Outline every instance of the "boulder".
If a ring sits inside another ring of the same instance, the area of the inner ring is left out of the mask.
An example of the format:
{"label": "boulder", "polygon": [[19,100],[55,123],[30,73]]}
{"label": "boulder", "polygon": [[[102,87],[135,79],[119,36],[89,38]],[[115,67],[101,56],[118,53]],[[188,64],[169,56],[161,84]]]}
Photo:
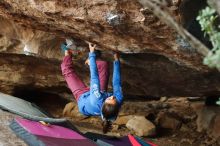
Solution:
{"label": "boulder", "polygon": [[66,116],[70,116],[71,117],[72,116],[72,112],[77,105],[78,104],[73,103],[75,102],[71,102],[67,104],[66,104],[63,110],[63,115]]}
{"label": "boulder", "polygon": [[71,102],[67,104],[66,105],[63,110],[63,116],[69,117],[71,118],[75,117],[83,118],[87,117],[83,115],[79,112],[78,108],[77,103],[73,102]]}
{"label": "boulder", "polygon": [[210,137],[214,139],[219,141],[220,137],[220,124],[219,126],[220,120],[220,108],[217,106],[206,106],[203,104],[197,104],[193,106],[194,111],[197,113],[197,122],[196,120],[197,127],[197,131],[202,132],[202,131],[206,131],[206,132],[209,136]]}
{"label": "boulder", "polygon": [[162,97],[161,96],[160,101],[163,102],[167,101],[168,98],[166,97]]}
{"label": "boulder", "polygon": [[134,115],[121,116],[119,115],[114,123],[118,125],[125,125],[128,121],[134,117]]}
{"label": "boulder", "polygon": [[[123,92],[130,95],[139,95],[144,96],[148,95],[160,97],[161,96],[204,96],[220,92],[219,84],[220,74],[215,70],[209,69],[202,64],[203,56],[190,46],[188,42],[180,37],[175,30],[168,26],[155,16],[149,8],[145,7],[135,0],[128,1],[108,0],[97,0],[65,1],[23,0],[19,1],[7,0],[2,0],[0,3],[0,51],[4,58],[0,57],[0,65],[4,64],[5,56],[3,53],[24,54],[43,60],[42,58],[47,58],[61,62],[63,55],[60,49],[60,44],[65,41],[65,38],[73,38],[78,48],[80,48],[80,54],[74,57],[75,68],[87,84],[89,84],[88,68],[83,66],[83,62],[88,56],[88,46],[85,41],[90,41],[97,44],[98,49],[102,50],[106,60],[112,61],[112,56],[111,51],[118,51],[122,54],[121,57],[123,81]],[[36,76],[31,77],[28,73],[8,78],[8,74],[13,74],[15,69],[9,70],[1,67],[0,77],[1,85],[0,91],[6,93],[12,93],[15,87],[23,88],[19,81],[21,80],[22,84],[31,88],[37,88],[34,83],[41,79]],[[190,27],[190,22],[195,19],[198,10],[204,6],[205,2],[183,0],[177,3],[170,2],[167,6],[171,8],[174,4],[177,9],[182,8],[175,15],[180,16],[187,27]],[[21,67],[21,60],[29,61],[25,56],[19,55],[20,60],[16,61],[10,61],[5,64],[7,66],[13,65]],[[61,75],[58,62],[49,66],[52,68],[57,67],[52,76],[57,76]],[[48,84],[53,85],[53,81],[48,81],[42,82],[39,85],[48,88]],[[59,79],[62,83],[56,87],[62,90],[66,89],[64,83]],[[45,72],[38,72],[34,70],[31,72],[40,76]],[[61,90],[55,90],[51,88],[59,95]],[[33,65],[30,60],[29,66]],[[44,59],[44,64],[48,61]],[[41,77],[46,79],[48,77]],[[190,5],[190,8],[186,7]]]}
{"label": "boulder", "polygon": [[134,117],[127,122],[126,127],[130,130],[134,131],[135,134],[139,136],[152,136],[156,134],[156,128],[153,123],[152,123],[145,118],[146,117],[140,116],[136,116]]}
{"label": "boulder", "polygon": [[209,130],[208,130],[211,136],[215,138],[215,139],[219,139],[220,141],[220,113],[218,113],[213,122],[211,126],[210,124],[211,129]]}
{"label": "boulder", "polygon": [[207,107],[202,103],[198,104],[195,104],[192,106],[194,111],[196,112],[197,116],[196,122],[197,126],[197,131],[200,132],[205,131],[209,129],[211,124],[212,124],[212,122],[214,119],[216,115],[216,113],[214,109],[212,108],[214,107]]}
{"label": "boulder", "polygon": [[179,130],[181,128],[182,122],[168,114],[169,113],[160,112],[156,120],[158,125],[162,128],[174,130]]}

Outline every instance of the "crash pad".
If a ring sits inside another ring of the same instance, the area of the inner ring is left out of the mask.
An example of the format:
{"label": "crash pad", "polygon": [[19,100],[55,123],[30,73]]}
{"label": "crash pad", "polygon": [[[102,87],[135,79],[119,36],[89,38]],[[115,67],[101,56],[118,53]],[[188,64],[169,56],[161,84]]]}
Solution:
{"label": "crash pad", "polygon": [[43,145],[46,146],[92,146],[96,146],[96,144],[90,140],[76,132],[70,129],[63,127],[55,125],[50,124],[48,125],[41,124],[40,122],[33,121],[21,118],[15,118],[10,125],[10,127],[15,133],[17,135],[27,143],[28,145],[33,146]]}
{"label": "crash pad", "polygon": [[66,119],[58,119],[50,117],[42,110],[32,103],[16,97],[1,93],[0,94],[0,108],[4,110],[6,110],[10,112],[18,115],[31,120],[38,121],[43,121],[51,123],[61,123],[66,121]]}

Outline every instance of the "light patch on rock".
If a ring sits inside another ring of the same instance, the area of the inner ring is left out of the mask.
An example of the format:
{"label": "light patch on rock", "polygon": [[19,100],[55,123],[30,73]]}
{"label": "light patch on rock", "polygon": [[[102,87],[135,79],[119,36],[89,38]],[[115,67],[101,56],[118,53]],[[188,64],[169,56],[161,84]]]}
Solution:
{"label": "light patch on rock", "polygon": [[218,114],[213,121],[214,121],[212,126],[213,128],[209,131],[210,135],[212,135],[214,138],[219,139],[220,139],[220,114]]}
{"label": "light patch on rock", "polygon": [[71,102],[67,104],[66,104],[65,108],[63,110],[63,115],[66,116],[71,116],[71,111],[75,108],[76,104],[72,102]]}
{"label": "light patch on rock", "polygon": [[7,50],[7,46],[8,48],[11,44],[12,46],[12,43],[8,38],[4,36],[5,37],[0,37],[0,52],[6,51]]}
{"label": "light patch on rock", "polygon": [[135,132],[136,135],[141,136],[151,136],[155,135],[156,131],[156,128],[154,124],[149,121],[143,116],[135,116],[135,117],[129,120],[126,125],[127,128]]}
{"label": "light patch on rock", "polygon": [[7,80],[8,81],[15,83],[19,82],[22,78],[21,74],[10,73],[6,72],[0,72],[1,76],[0,75],[0,80],[6,80],[5,77],[8,77]]}
{"label": "light patch on rock", "polygon": [[166,97],[162,97],[161,96],[160,101],[163,102],[167,101],[168,98]]}
{"label": "light patch on rock", "polygon": [[196,121],[197,125],[197,130],[198,132],[202,132],[203,130],[207,130],[209,127],[211,123],[211,122],[216,115],[215,111],[210,109],[211,108],[205,107],[198,107],[196,113],[197,111],[197,116],[198,116]]}
{"label": "light patch on rock", "polygon": [[125,125],[128,121],[134,117],[134,115],[128,115],[126,116],[120,116],[116,119],[115,123],[119,125]]}
{"label": "light patch on rock", "polygon": [[45,1],[45,3],[44,1],[42,5],[43,5],[42,9],[43,7],[43,12],[48,12],[52,13],[56,12],[56,2],[54,1]]}
{"label": "light patch on rock", "polygon": [[220,112],[219,107],[211,106],[205,106],[204,104],[200,103],[196,104],[193,104],[192,109],[196,112],[197,116],[196,125],[197,123],[197,131],[199,132],[206,131],[209,136],[210,137],[214,139],[212,140],[217,140],[219,143],[220,137]]}
{"label": "light patch on rock", "polygon": [[76,117],[82,118],[86,117],[79,112],[77,104],[75,102],[71,102],[67,104],[66,104],[65,108],[63,110],[63,116],[70,117]]}

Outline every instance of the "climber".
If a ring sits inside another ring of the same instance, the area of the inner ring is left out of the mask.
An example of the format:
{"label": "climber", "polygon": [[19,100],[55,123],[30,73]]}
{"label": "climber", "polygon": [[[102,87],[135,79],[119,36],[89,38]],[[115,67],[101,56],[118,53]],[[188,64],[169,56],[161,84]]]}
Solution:
{"label": "climber", "polygon": [[[79,111],[84,115],[89,116],[101,116],[103,123],[103,133],[106,133],[111,127],[112,122],[116,119],[120,108],[122,104],[123,98],[121,86],[120,63],[119,58],[119,54],[114,52],[114,60],[113,67],[114,65],[113,74],[113,93],[107,92],[108,81],[109,75],[109,70],[108,63],[105,61],[95,59],[98,54],[100,55],[96,49],[95,51],[96,45],[89,43],[89,51],[90,49],[89,58],[85,63],[89,65],[90,71],[90,88],[87,87],[79,78],[76,74],[74,69],[72,65],[72,54],[74,53],[72,49],[65,49],[65,56],[61,65],[61,69],[66,81],[76,100],[78,104]],[[62,48],[64,47],[62,44]]]}

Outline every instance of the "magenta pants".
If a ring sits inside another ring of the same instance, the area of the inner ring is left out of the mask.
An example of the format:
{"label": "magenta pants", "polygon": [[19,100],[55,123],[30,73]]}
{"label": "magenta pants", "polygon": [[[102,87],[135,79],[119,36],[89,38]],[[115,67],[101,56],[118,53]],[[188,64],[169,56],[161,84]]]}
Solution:
{"label": "magenta pants", "polygon": [[[62,74],[63,74],[66,81],[76,100],[78,101],[79,97],[84,93],[90,90],[90,88],[86,86],[82,80],[78,77],[73,67],[72,58],[72,56],[65,56],[63,59],[61,66]],[[109,66],[107,62],[105,61],[97,60],[96,62],[99,75],[100,87],[101,91],[107,91],[108,84],[109,78]]]}

